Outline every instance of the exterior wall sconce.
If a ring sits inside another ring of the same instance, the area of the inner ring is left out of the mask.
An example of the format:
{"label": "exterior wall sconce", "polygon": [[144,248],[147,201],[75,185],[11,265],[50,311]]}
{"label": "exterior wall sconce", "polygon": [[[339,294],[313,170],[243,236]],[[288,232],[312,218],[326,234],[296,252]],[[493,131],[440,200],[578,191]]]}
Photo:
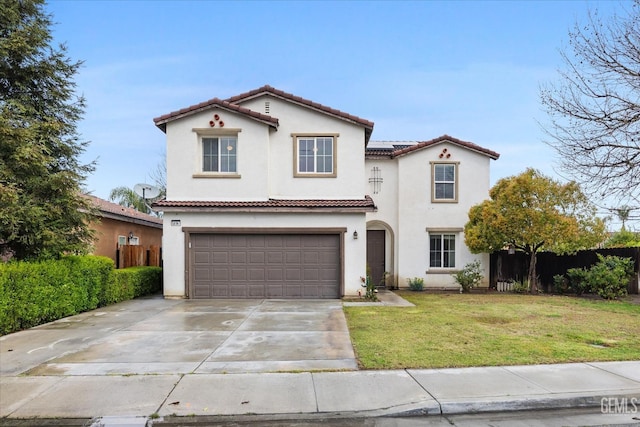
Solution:
{"label": "exterior wall sconce", "polygon": [[511,255],[515,254],[516,250],[515,252],[515,246],[512,244],[511,243],[508,247],[508,254]]}
{"label": "exterior wall sconce", "polygon": [[128,236],[129,238],[130,241],[134,236],[133,232],[131,231],[130,231]]}
{"label": "exterior wall sconce", "polygon": [[354,231],[353,234],[353,239],[356,240],[358,239],[358,235],[357,231]]}

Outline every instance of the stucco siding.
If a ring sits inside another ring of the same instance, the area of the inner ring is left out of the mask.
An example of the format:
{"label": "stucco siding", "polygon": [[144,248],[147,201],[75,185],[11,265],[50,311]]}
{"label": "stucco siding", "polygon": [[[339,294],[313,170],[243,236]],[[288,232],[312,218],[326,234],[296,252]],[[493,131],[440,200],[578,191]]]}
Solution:
{"label": "stucco siding", "polygon": [[[281,118],[278,131],[270,133],[269,152],[272,163],[269,172],[269,193],[271,198],[296,199],[356,199],[364,197],[365,189],[361,179],[364,174],[364,128],[310,109],[301,107],[270,96],[264,96],[244,103],[241,106],[263,113],[265,100],[269,102],[270,115]],[[293,134],[304,134],[309,135],[315,133],[320,135],[337,134],[337,164],[336,177],[321,178],[315,177],[294,177],[295,159]]]}
{"label": "stucco siding", "polygon": [[[472,254],[464,243],[463,228],[467,221],[470,207],[488,198],[490,159],[486,156],[452,144],[443,143],[390,160],[366,160],[367,178],[373,165],[379,167],[384,180],[379,194],[373,196],[378,208],[377,212],[367,214],[367,223],[384,222],[391,226],[395,235],[393,253],[393,269],[397,286],[407,287],[407,279],[418,277],[424,278],[426,288],[456,288],[457,286],[451,274],[476,259],[481,261],[485,269],[485,281],[488,285],[488,256]],[[445,161],[457,164],[457,203],[440,203],[432,201],[432,175],[431,162],[442,162],[440,155],[444,149],[449,156]],[[455,268],[429,268],[429,231],[436,232],[441,231],[456,234]]]}
{"label": "stucco siding", "polygon": [[[167,200],[265,200],[269,198],[268,186],[269,176],[269,135],[271,131],[267,125],[247,118],[236,113],[231,113],[218,108],[169,123],[167,127]],[[224,122],[222,130],[227,132],[233,129],[239,129],[237,136],[237,174],[228,174],[228,178],[221,174],[217,177],[196,177],[202,170],[202,150],[199,140],[199,134],[193,129],[204,129],[208,132],[216,132],[219,128],[210,128],[209,123],[217,113]]]}

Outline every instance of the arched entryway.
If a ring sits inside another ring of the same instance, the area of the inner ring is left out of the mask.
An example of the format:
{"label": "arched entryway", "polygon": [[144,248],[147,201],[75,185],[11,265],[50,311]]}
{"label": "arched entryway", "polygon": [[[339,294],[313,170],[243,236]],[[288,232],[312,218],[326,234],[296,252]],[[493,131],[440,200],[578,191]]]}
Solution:
{"label": "arched entryway", "polygon": [[372,281],[377,286],[385,286],[385,273],[386,271],[392,279],[394,276],[394,259],[393,255],[394,241],[394,236],[393,231],[389,225],[382,221],[373,220],[367,223],[367,264],[369,268]]}

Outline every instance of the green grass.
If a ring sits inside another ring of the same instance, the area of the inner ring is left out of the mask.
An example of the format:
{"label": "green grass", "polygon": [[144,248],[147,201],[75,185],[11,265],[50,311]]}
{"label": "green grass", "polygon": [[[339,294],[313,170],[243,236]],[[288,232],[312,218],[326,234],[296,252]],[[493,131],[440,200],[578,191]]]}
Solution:
{"label": "green grass", "polygon": [[592,300],[561,296],[536,296],[505,294],[440,294],[405,292],[396,292],[417,306],[411,307],[358,306],[343,307],[360,367],[366,369],[433,368],[579,362],[593,361],[640,360],[640,305],[628,302]]}

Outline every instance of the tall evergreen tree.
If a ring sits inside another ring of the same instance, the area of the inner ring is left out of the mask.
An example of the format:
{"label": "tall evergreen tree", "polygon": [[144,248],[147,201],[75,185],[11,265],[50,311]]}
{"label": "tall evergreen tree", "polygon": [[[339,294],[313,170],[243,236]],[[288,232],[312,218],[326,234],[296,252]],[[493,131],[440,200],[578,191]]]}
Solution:
{"label": "tall evergreen tree", "polygon": [[18,259],[31,259],[41,257],[54,257],[66,252],[81,252],[86,250],[93,235],[89,226],[94,208],[82,194],[81,188],[85,178],[94,168],[93,164],[82,164],[79,159],[88,143],[80,140],[76,125],[84,111],[84,99],[75,94],[76,85],[73,79],[82,63],[70,60],[64,45],[52,46],[51,16],[44,12],[44,0],[0,0],[0,107],[0,254],[11,254]]}

